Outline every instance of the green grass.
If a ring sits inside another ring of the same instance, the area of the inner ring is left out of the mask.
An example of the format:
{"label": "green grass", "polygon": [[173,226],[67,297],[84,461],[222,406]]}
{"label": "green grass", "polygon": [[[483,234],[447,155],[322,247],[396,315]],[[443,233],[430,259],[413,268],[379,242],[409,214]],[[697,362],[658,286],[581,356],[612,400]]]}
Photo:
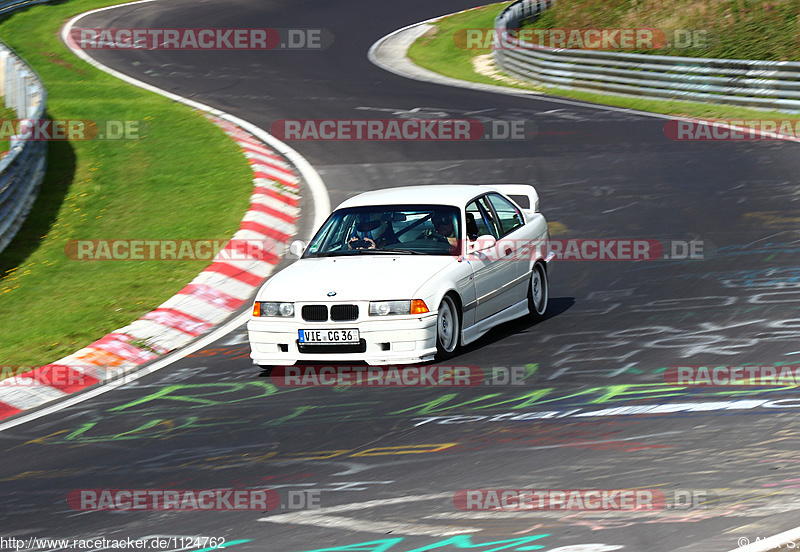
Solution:
{"label": "green grass", "polygon": [[490,53],[490,49],[481,49],[469,50],[456,45],[458,31],[465,29],[493,29],[494,19],[510,1],[477,8],[446,17],[435,22],[435,27],[413,43],[408,52],[409,58],[419,65],[450,77],[490,84],[498,84],[495,80],[478,74],[473,70],[472,61],[476,55]]}
{"label": "green grass", "polygon": [[[0,122],[5,121],[17,121],[16,113],[14,109],[4,107],[4,102],[2,97],[0,97]],[[10,137],[3,133],[0,137],[0,159],[10,150]]]}
{"label": "green grass", "polygon": [[[800,19],[800,2],[796,0],[669,0],[560,0],[529,26],[541,29],[635,29],[648,28],[661,30],[666,43],[662,48],[643,50],[610,50],[678,56],[779,61],[800,61]],[[693,45],[689,41],[681,48],[680,32],[677,36],[676,31],[701,31],[704,40]]]}
{"label": "green grass", "polygon": [[122,3],[118,0],[73,0],[66,3],[38,6],[13,14],[0,23],[0,37],[25,58],[41,76],[48,91],[48,114],[52,119],[141,120],[149,122],[146,138],[138,140],[51,141],[48,150],[48,171],[39,197],[19,235],[0,256],[0,365],[36,366],[54,361],[131,322],[170,297],[208,265],[208,261],[79,261],[67,259],[64,248],[70,239],[222,239],[232,236],[248,206],[252,187],[252,172],[236,144],[200,113],[106,75],[73,56],[59,39],[60,28],[70,17],[98,7]]}
{"label": "green grass", "polygon": [[435,27],[416,40],[409,49],[408,57],[420,66],[450,77],[468,81],[537,91],[545,94],[595,103],[670,115],[722,119],[774,119],[785,120],[789,119],[785,113],[732,106],[722,104],[679,101],[664,101],[597,93],[526,83],[509,84],[500,79],[476,73],[473,63],[476,57],[491,55],[491,48],[466,49],[456,45],[455,34],[466,29],[493,29],[496,15],[511,2],[490,5],[448,16],[435,23]]}

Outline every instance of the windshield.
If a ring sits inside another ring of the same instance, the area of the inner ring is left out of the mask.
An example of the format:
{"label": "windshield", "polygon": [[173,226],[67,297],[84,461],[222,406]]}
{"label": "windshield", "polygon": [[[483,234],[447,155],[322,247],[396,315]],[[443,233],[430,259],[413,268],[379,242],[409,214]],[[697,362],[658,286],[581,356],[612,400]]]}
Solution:
{"label": "windshield", "polygon": [[307,248],[304,257],[390,253],[403,254],[451,255],[457,251],[460,235],[460,221],[459,210],[452,206],[428,205],[387,205],[341,209],[334,212],[315,236]]}

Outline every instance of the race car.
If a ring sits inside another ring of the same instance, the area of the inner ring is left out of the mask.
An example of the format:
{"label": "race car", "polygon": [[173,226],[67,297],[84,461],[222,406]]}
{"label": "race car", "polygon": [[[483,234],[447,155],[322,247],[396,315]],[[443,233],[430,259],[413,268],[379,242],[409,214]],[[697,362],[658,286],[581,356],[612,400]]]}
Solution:
{"label": "race car", "polygon": [[345,201],[330,215],[308,244],[297,240],[290,245],[290,252],[301,258],[266,281],[257,294],[247,327],[253,362],[263,367],[326,362],[357,362],[372,365],[405,364],[446,359],[499,324],[527,315],[535,319],[545,317],[549,296],[549,237],[546,220],[539,210],[539,197],[533,186],[521,184],[485,185],[440,185],[400,187],[362,193]]}

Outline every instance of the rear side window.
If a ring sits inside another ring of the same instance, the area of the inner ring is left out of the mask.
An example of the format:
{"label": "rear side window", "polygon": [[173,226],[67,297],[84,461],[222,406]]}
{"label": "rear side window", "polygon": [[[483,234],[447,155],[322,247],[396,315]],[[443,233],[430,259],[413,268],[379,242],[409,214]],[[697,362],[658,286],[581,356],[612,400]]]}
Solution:
{"label": "rear side window", "polygon": [[497,194],[489,194],[488,197],[497,214],[499,224],[501,228],[501,235],[504,236],[510,233],[520,227],[524,224],[522,215],[517,207],[501,196]]}
{"label": "rear side window", "polygon": [[467,205],[466,210],[466,216],[467,234],[470,239],[474,239],[482,235],[491,235],[498,239],[499,235],[499,228],[494,220],[494,216],[484,196]]}

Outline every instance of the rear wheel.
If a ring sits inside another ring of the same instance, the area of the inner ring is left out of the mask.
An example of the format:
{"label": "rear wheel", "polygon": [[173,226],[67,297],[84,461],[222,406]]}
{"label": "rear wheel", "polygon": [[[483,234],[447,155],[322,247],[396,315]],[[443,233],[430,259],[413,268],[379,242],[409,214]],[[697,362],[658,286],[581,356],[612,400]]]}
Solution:
{"label": "rear wheel", "polygon": [[529,286],[528,295],[528,305],[529,315],[532,319],[537,320],[543,319],[548,306],[549,296],[549,284],[546,271],[542,263],[536,263],[534,266]]}
{"label": "rear wheel", "polygon": [[439,306],[437,318],[436,342],[438,352],[437,356],[440,360],[449,358],[453,356],[458,348],[460,336],[460,317],[458,309],[454,300],[451,295],[446,295]]}

